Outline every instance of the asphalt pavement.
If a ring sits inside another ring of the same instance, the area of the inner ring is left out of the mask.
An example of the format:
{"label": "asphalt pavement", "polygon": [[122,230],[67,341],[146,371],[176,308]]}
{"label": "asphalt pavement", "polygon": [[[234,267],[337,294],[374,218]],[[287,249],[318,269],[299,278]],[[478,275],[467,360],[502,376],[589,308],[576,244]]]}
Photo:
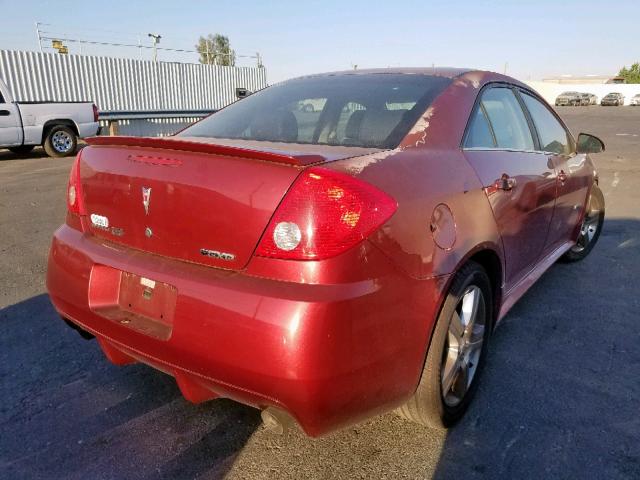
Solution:
{"label": "asphalt pavement", "polygon": [[594,133],[604,140],[608,151],[595,157],[607,206],[607,219],[598,245],[583,263],[554,265],[511,311],[493,337],[487,365],[475,400],[464,420],[447,434],[413,425],[391,413],[319,439],[309,439],[295,429],[283,438],[263,429],[258,411],[223,399],[195,406],[182,398],[173,378],[143,365],[116,367],[106,360],[94,341],[84,341],[58,319],[45,294],[44,279],[50,235],[65,218],[65,189],[72,159],[53,160],[39,150],[25,158],[0,150],[0,468],[0,478],[129,479],[206,479],[227,477],[236,479],[467,478],[580,478],[640,479],[640,144],[640,107],[562,107],[558,110],[573,131]]}

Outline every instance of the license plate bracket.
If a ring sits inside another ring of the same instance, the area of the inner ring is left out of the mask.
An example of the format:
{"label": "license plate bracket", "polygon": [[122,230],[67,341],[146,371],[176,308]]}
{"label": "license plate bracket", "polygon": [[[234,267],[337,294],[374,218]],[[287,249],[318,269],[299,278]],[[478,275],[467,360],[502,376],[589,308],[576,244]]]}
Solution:
{"label": "license plate bracket", "polygon": [[94,312],[106,318],[150,336],[167,341],[171,335],[177,298],[177,289],[172,285],[132,273],[119,270],[104,266],[96,265],[92,271],[89,292],[89,305]]}

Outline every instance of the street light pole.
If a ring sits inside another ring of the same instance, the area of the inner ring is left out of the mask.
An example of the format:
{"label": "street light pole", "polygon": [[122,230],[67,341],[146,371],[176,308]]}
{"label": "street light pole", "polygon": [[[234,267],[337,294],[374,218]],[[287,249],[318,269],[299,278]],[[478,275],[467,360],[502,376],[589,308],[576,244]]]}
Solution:
{"label": "street light pole", "polygon": [[153,61],[157,63],[157,45],[160,41],[162,35],[149,33],[148,36],[152,38],[153,44]]}

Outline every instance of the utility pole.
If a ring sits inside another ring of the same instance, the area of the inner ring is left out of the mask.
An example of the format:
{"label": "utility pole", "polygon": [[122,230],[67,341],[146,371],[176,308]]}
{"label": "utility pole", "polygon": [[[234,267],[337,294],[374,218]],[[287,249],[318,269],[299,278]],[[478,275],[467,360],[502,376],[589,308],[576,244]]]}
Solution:
{"label": "utility pole", "polygon": [[42,40],[40,30],[40,24],[39,22],[35,22],[36,30],[38,41],[40,53],[43,53]]}
{"label": "utility pole", "polygon": [[160,41],[162,35],[149,33],[148,36],[152,38],[153,44],[153,61],[157,63],[157,45]]}

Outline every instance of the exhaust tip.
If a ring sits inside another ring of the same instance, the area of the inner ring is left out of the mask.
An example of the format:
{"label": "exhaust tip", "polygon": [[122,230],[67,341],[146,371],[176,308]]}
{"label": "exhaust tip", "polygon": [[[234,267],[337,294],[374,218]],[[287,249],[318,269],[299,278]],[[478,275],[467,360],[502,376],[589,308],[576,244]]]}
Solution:
{"label": "exhaust tip", "polygon": [[275,434],[282,435],[287,433],[293,422],[293,421],[290,415],[282,410],[274,407],[268,407],[261,411],[261,416],[264,427],[271,432]]}

